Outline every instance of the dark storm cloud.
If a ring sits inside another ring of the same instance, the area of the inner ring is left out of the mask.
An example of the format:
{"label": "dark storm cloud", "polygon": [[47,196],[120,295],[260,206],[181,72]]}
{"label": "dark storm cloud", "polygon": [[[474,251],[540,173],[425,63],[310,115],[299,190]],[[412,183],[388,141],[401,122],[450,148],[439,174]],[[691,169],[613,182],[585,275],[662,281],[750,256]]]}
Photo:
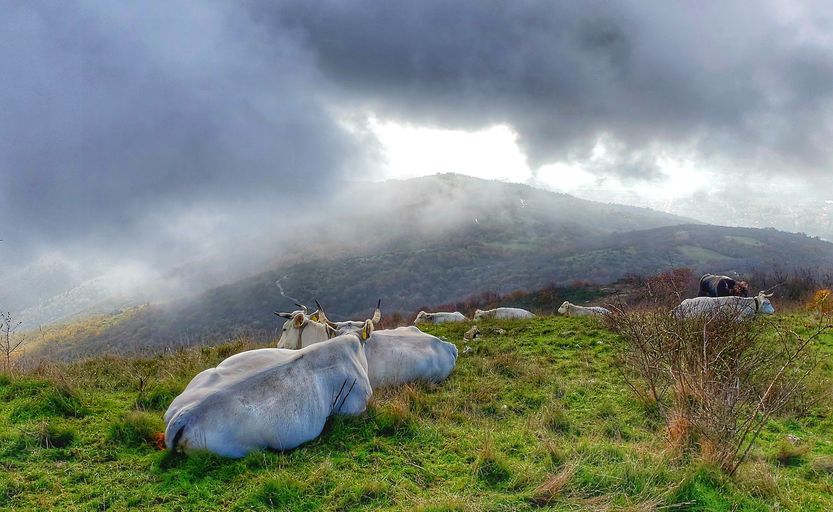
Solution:
{"label": "dark storm cloud", "polygon": [[[624,144],[622,166],[610,168],[630,177],[633,170],[649,178],[658,174],[627,163],[642,160],[645,149],[676,149],[738,169],[793,170],[818,173],[830,163],[833,68],[829,38],[831,23],[823,8],[809,4],[634,2],[517,2],[424,0],[380,2],[356,1],[258,3],[258,19],[271,26],[298,30],[315,53],[322,70],[353,100],[385,117],[449,127],[475,128],[491,123],[509,123],[516,129],[533,165],[586,158],[600,134]],[[827,33],[827,39],[812,36]]]}
{"label": "dark storm cloud", "polygon": [[[643,181],[662,177],[655,156],[669,150],[730,173],[761,171],[821,173],[831,162],[831,20],[823,6],[782,4],[486,1],[254,1],[246,2],[10,2],[0,18],[0,238],[6,238],[0,257],[23,259],[46,247],[122,255],[144,260],[164,257],[173,263],[202,250],[218,250],[217,241],[273,236],[304,207],[314,209],[322,202],[314,198],[342,176],[362,177],[379,157],[377,142],[360,128],[348,133],[338,121],[375,113],[380,119],[475,130],[499,122],[514,127],[533,167],[555,162],[580,162],[596,174]],[[590,159],[599,140],[609,141],[606,159]]]}
{"label": "dark storm cloud", "polygon": [[[165,224],[151,225],[150,217],[176,224],[178,217],[200,210],[231,216],[270,202],[286,202],[315,182],[317,191],[360,153],[349,135],[336,124],[316,94],[321,80],[304,49],[278,31],[262,32],[246,11],[232,3],[196,2],[121,3],[22,2],[4,6],[0,27],[4,43],[0,47],[0,218],[8,252],[25,244],[53,244],[80,239],[111,250],[121,246],[138,246],[168,232]],[[167,242],[177,241],[177,233],[167,233]]]}

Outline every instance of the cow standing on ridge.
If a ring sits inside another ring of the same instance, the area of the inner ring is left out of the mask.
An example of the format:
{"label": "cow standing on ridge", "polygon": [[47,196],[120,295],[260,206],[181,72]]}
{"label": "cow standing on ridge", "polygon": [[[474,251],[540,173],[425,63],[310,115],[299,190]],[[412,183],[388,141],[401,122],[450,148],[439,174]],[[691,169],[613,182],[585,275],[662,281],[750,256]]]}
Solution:
{"label": "cow standing on ridge", "polygon": [[700,278],[699,292],[698,296],[703,297],[720,297],[731,296],[748,297],[748,284],[744,281],[738,281],[727,276],[705,274]]}

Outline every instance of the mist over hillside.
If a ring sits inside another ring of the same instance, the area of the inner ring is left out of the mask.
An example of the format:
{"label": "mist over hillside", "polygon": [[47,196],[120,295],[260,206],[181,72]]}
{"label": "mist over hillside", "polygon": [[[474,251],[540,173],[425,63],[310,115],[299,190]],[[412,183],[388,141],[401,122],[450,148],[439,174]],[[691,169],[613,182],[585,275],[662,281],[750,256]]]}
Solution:
{"label": "mist over hillside", "polygon": [[246,234],[233,243],[211,245],[212,234],[207,234],[204,249],[182,260],[161,264],[165,253],[139,261],[77,261],[55,255],[41,258],[23,267],[0,274],[0,305],[20,316],[29,328],[94,314],[106,313],[138,304],[176,301],[276,268],[281,268],[314,260],[420,249],[431,245],[488,241],[496,247],[517,242],[534,251],[557,242],[562,250],[592,235],[680,223],[685,219],[642,208],[594,203],[563,194],[554,194],[523,185],[489,181],[457,175],[441,175],[403,181],[344,183],[339,192],[309,201],[300,209],[286,203],[284,218],[265,218],[240,230]]}
{"label": "mist over hillside", "polygon": [[[320,299],[334,320],[363,316],[380,297],[385,312],[410,314],[420,307],[454,302],[481,292],[507,293],[516,290],[531,290],[550,285],[568,286],[577,281],[601,284],[612,282],[629,273],[649,274],[680,265],[702,270],[749,272],[754,269],[816,268],[833,265],[833,244],[802,235],[767,229],[721,227],[693,223],[688,219],[640,208],[591,202],[526,186],[452,175],[442,175],[411,180],[355,185],[333,200],[320,214],[293,225],[290,231],[298,235],[273,258],[265,258],[261,271],[210,289],[132,309],[124,306],[107,321],[107,328],[90,333],[79,332],[31,350],[57,359],[104,351],[127,352],[220,341],[241,332],[270,337],[278,325],[273,310],[294,310],[293,299],[309,303]],[[188,272],[200,277],[198,265]]]}

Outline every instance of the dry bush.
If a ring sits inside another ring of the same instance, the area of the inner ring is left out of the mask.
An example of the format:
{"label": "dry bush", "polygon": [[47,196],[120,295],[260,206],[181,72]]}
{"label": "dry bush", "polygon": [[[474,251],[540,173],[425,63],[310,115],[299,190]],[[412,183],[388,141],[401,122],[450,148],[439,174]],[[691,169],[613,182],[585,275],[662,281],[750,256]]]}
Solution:
{"label": "dry bush", "polygon": [[827,288],[823,288],[815,291],[810,299],[806,304],[806,308],[811,311],[824,315],[830,315],[833,311],[833,291]]}
{"label": "dry bush", "polygon": [[749,281],[755,283],[756,289],[761,290],[773,289],[777,291],[782,301],[797,304],[802,304],[808,301],[818,289],[833,288],[833,273],[810,268],[799,268],[788,271],[783,269],[774,268],[766,271],[754,270],[749,274]]}
{"label": "dry bush", "polygon": [[674,269],[655,275],[644,277],[632,274],[621,281],[633,289],[627,300],[633,305],[656,307],[672,307],[680,303],[682,299],[696,293],[698,282],[693,270],[683,267]]}
{"label": "dry bush", "polygon": [[14,364],[15,362],[13,358],[26,341],[25,335],[21,335],[17,332],[23,322],[16,321],[10,312],[0,313],[0,354],[2,354],[3,368],[3,372],[10,373],[15,369]]}
{"label": "dry bush", "polygon": [[763,319],[741,322],[736,321],[737,313],[733,308],[725,308],[713,314],[687,318],[677,318],[664,309],[634,312],[618,309],[607,320],[609,326],[621,335],[617,367],[624,381],[641,401],[654,406],[665,423],[671,446],[686,451],[697,448],[701,457],[716,463],[730,473],[734,473],[750,451],[767,420],[807,389],[807,378],[815,365],[813,343],[829,326],[828,317],[820,317],[820,322],[811,334],[804,336]]}

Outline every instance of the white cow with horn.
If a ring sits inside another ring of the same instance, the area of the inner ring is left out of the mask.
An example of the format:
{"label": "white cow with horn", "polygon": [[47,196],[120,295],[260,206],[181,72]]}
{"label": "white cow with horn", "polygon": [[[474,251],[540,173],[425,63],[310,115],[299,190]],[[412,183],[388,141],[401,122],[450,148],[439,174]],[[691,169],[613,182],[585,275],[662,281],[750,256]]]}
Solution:
{"label": "white cow with horn", "polygon": [[417,315],[413,323],[416,325],[423,323],[439,324],[453,322],[464,322],[468,319],[461,312],[430,312],[420,311]]}
{"label": "white cow with horn", "polygon": [[564,301],[557,311],[559,314],[570,317],[589,316],[602,316],[611,314],[610,310],[606,308],[598,306],[580,306],[573,304],[568,301]]}
{"label": "white cow with horn", "polygon": [[168,449],[188,452],[206,450],[225,457],[242,457],[251,451],[268,448],[279,450],[292,449],[319,436],[328,417],[335,414],[357,415],[363,412],[372,393],[362,341],[354,334],[345,334],[298,350],[264,349],[243,352],[227,358],[216,367],[200,372],[171,404],[164,416],[166,424],[165,438]]}
{"label": "white cow with horn", "polygon": [[[372,388],[404,384],[416,381],[423,381],[437,383],[448,377],[455,367],[458,353],[455,345],[423,332],[414,326],[383,330],[374,330],[372,324],[356,322],[332,322],[328,320],[323,307],[316,301],[318,308],[314,318],[307,321],[313,324],[323,324],[335,334],[355,333],[367,338],[364,348],[368,364],[368,374]],[[317,343],[325,340],[328,331],[317,327],[304,334],[304,343]],[[291,325],[287,336],[290,340],[296,338]],[[378,304],[373,318],[377,320],[381,315]],[[370,327],[369,335],[366,331]]]}
{"label": "white cow with horn", "polygon": [[490,310],[482,310],[478,309],[475,311],[474,318],[475,321],[486,318],[501,319],[521,319],[532,318],[536,316],[528,311],[520,308],[502,307],[501,307]]}
{"label": "white cow with horn", "polygon": [[751,318],[757,315],[766,315],[773,314],[775,310],[769,299],[773,294],[765,294],[762,290],[757,296],[751,297],[730,296],[716,297],[708,297],[702,296],[683,300],[671,313],[679,318],[725,313],[736,315],[736,320],[740,321]]}

